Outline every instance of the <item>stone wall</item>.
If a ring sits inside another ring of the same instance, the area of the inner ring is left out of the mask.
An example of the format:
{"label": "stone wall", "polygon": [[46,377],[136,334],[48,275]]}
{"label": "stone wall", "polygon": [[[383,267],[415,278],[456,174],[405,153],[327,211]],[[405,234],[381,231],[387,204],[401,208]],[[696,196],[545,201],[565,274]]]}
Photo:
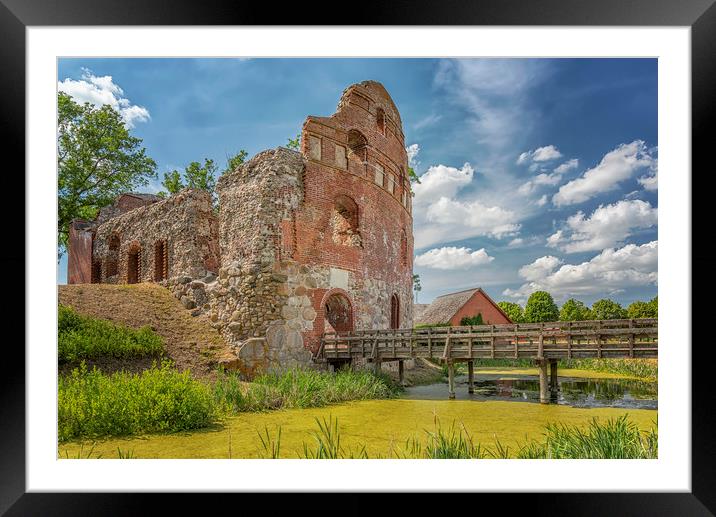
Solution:
{"label": "stone wall", "polygon": [[[93,260],[101,265],[101,281],[107,283],[129,283],[145,281],[159,281],[178,277],[203,278],[210,273],[216,273],[219,267],[218,224],[216,215],[213,211],[209,194],[203,191],[187,189],[164,200],[134,209],[100,224],[96,229],[93,247]],[[135,265],[137,278],[130,278]],[[164,251],[156,249],[164,242]]]}

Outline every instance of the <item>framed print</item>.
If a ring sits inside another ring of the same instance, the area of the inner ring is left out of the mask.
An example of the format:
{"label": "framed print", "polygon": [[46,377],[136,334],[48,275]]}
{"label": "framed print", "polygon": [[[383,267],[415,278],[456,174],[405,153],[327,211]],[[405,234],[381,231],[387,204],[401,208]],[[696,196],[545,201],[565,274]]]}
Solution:
{"label": "framed print", "polygon": [[3,84],[3,144],[7,156],[23,156],[27,248],[7,243],[8,268],[26,273],[26,352],[7,346],[9,368],[3,382],[1,510],[11,515],[72,513],[89,504],[113,514],[140,511],[145,500],[138,492],[352,492],[358,506],[370,492],[531,492],[514,500],[566,513],[711,514],[716,506],[707,367],[712,359],[706,340],[698,338],[708,302],[692,303],[693,265],[707,262],[704,254],[693,255],[694,236],[706,235],[696,181],[708,155],[706,131],[713,117],[716,11],[711,2],[663,3],[512,2],[435,6],[424,2],[365,7],[339,25],[316,14],[336,6],[312,4],[295,19],[290,11],[268,14],[269,6],[179,3],[168,13],[159,5],[117,6],[109,2],[28,3],[1,0]]}

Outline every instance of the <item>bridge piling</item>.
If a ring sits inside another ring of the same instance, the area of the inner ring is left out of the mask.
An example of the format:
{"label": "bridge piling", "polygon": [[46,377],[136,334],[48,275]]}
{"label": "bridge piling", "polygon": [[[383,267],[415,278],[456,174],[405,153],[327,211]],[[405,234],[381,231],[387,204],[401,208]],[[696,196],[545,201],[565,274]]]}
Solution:
{"label": "bridge piling", "polygon": [[474,391],[474,361],[468,361],[468,393],[473,395]]}
{"label": "bridge piling", "polygon": [[537,362],[539,373],[540,402],[542,404],[549,404],[549,390],[547,374],[547,362],[544,358],[536,360]]}
{"label": "bridge piling", "polygon": [[404,380],[404,361],[399,359],[398,364],[398,370],[399,382],[400,386],[404,386],[405,385]]}

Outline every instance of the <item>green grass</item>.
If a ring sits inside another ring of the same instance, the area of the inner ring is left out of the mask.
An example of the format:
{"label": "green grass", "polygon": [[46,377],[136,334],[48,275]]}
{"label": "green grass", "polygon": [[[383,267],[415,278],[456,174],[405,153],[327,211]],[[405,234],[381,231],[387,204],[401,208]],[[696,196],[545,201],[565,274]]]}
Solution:
{"label": "green grass", "polygon": [[[609,419],[603,423],[594,418],[586,429],[579,426],[560,424],[547,424],[543,441],[533,440],[520,447],[514,456],[523,459],[654,459],[658,457],[658,432],[655,424],[649,431],[642,431],[625,414],[615,419]],[[424,442],[416,438],[408,439],[403,448],[391,448],[390,457],[418,459],[478,459],[489,458],[506,459],[512,457],[511,451],[496,438],[493,446],[487,447],[475,442],[463,425],[457,426],[454,421],[447,430],[442,427],[436,418],[434,431],[425,431],[427,436]],[[369,459],[365,445],[360,446],[356,453],[351,449],[346,450],[341,444],[341,435],[338,419],[316,419],[317,429],[312,432],[313,443],[303,443],[303,459]],[[263,451],[261,457],[280,458],[280,426],[276,438],[272,437],[267,429],[261,440]]]}
{"label": "green grass", "polygon": [[122,358],[133,358],[147,356],[159,356],[163,351],[163,339],[148,327],[133,329],[104,320],[78,314],[72,308],[62,305],[58,305],[58,357],[60,363],[103,357]]}
{"label": "green grass", "polygon": [[293,369],[280,373],[265,374],[258,377],[251,383],[243,383],[235,373],[222,373],[214,385],[214,394],[218,402],[224,403],[230,412],[261,411],[288,408],[304,408],[324,406],[328,404],[356,400],[393,398],[399,394],[401,389],[391,381],[387,375],[382,374],[378,376],[368,371],[354,371],[347,369],[338,370],[335,374],[303,369]]}
{"label": "green grass", "polygon": [[178,373],[171,363],[165,361],[159,368],[155,365],[139,374],[121,372],[105,375],[95,368],[88,372],[84,362],[68,376],[60,376],[58,388],[58,437],[60,442],[82,437],[118,436],[191,430],[210,426],[220,416],[217,404],[209,387],[191,378],[188,371]]}

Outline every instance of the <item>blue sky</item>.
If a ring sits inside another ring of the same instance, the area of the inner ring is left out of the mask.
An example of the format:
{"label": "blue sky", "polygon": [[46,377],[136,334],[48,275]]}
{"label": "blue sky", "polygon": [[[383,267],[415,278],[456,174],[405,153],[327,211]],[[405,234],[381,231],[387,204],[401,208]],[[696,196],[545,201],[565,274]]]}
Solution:
{"label": "blue sky", "polygon": [[[250,155],[282,144],[299,132],[306,115],[331,115],[345,86],[370,78],[384,83],[401,112],[408,150],[422,184],[414,186],[415,271],[422,279],[421,304],[441,294],[480,285],[496,300],[524,302],[533,290],[548,289],[559,303],[572,296],[589,303],[608,296],[625,305],[635,300],[652,298],[657,292],[657,59],[564,59],[62,59],[58,65],[58,86],[79,100],[114,104],[158,164],[159,179],[146,190],[156,192],[164,172],[212,157],[222,168],[229,154],[245,148]],[[65,257],[58,265],[59,282],[66,282]]]}

